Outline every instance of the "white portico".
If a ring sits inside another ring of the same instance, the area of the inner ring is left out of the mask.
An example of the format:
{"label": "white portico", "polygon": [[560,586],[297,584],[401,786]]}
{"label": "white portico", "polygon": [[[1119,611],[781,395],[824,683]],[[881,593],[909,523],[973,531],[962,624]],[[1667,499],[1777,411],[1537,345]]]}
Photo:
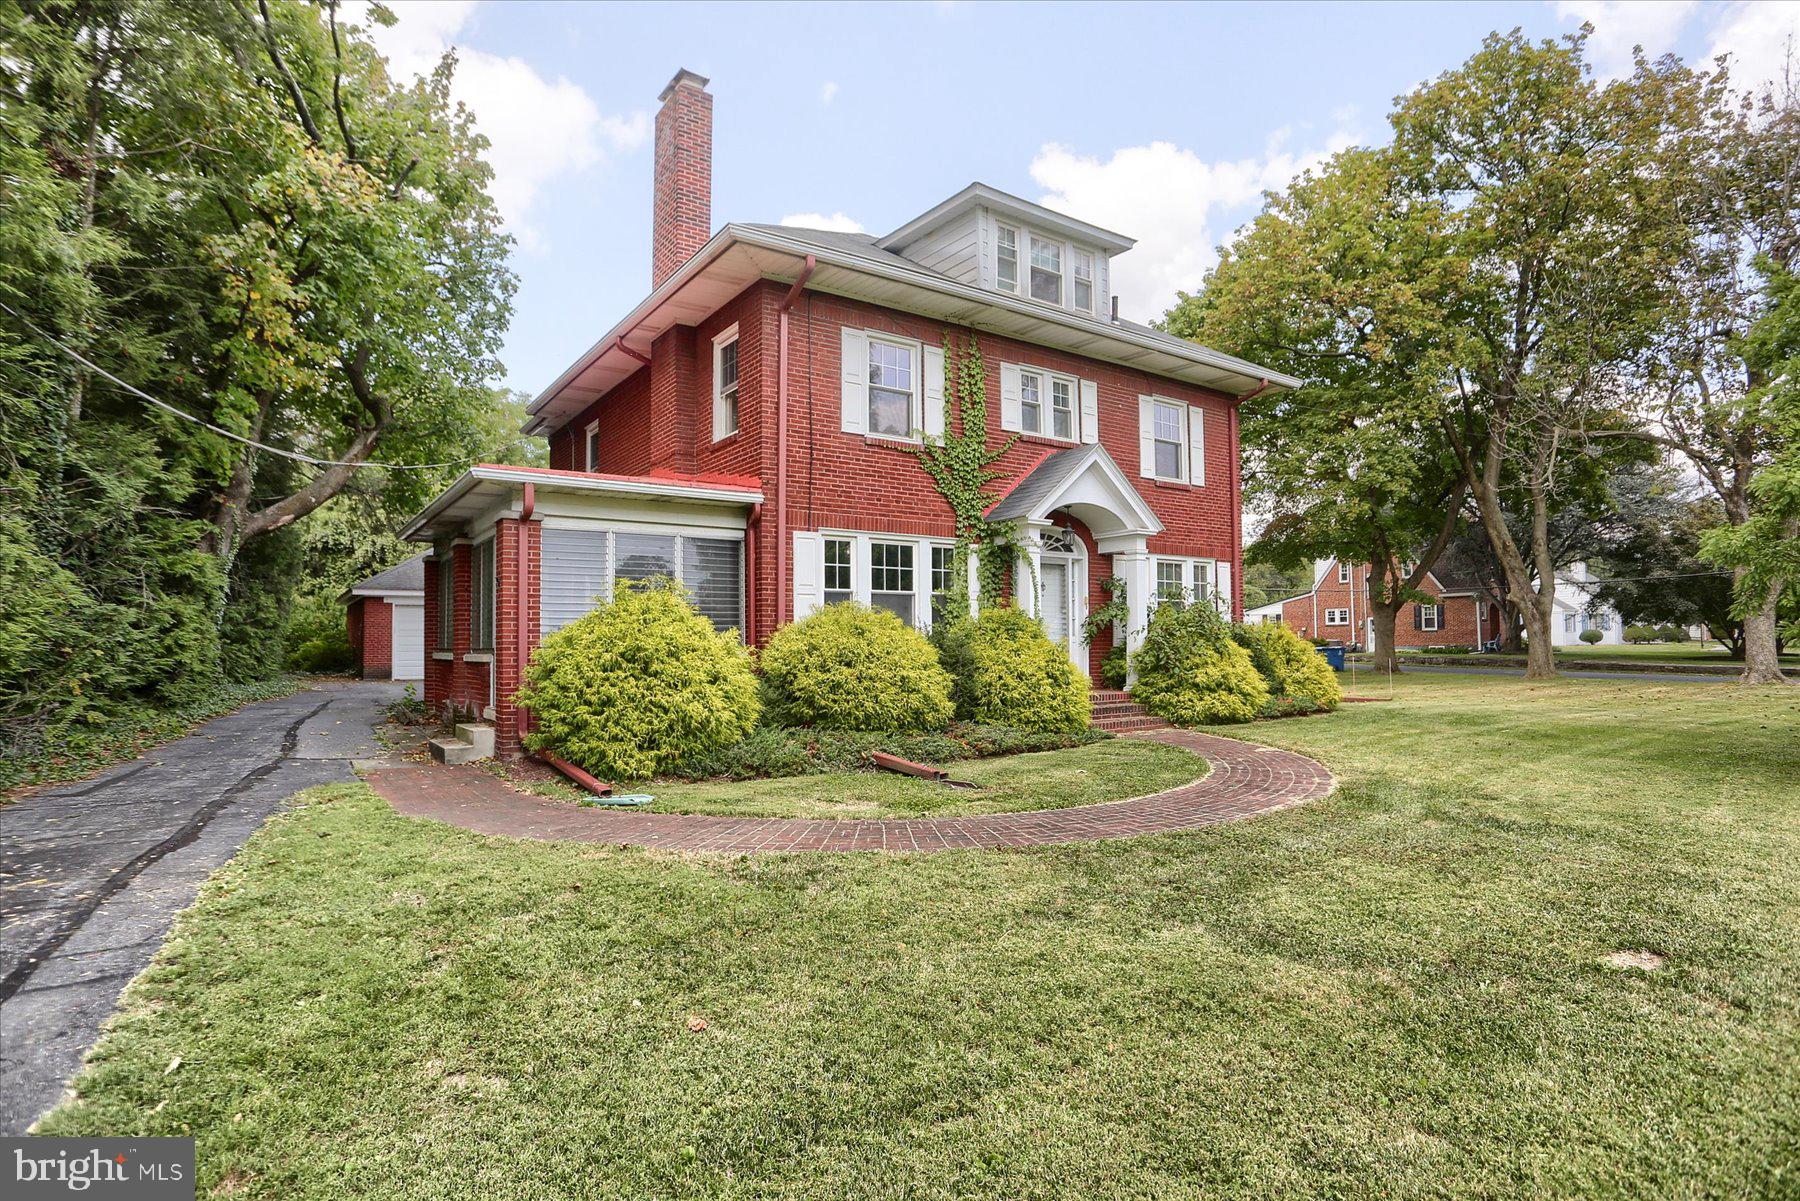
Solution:
{"label": "white portico", "polygon": [[1054,517],[1059,512],[1079,520],[1093,536],[1098,553],[1112,556],[1112,574],[1124,580],[1129,616],[1125,624],[1126,651],[1134,653],[1142,639],[1154,586],[1147,540],[1165,528],[1100,443],[1057,451],[1044,459],[987,512],[990,519],[1017,522],[1023,552],[1013,588],[1021,606],[1042,618],[1051,637],[1067,646],[1072,660],[1085,671],[1087,666],[1082,630],[1087,614],[1089,567],[1083,541],[1055,524]]}

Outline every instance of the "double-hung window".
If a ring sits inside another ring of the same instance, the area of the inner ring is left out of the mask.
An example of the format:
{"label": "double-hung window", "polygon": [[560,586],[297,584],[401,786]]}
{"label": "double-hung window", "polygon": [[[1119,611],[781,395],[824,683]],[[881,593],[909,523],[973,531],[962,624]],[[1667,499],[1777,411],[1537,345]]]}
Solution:
{"label": "double-hung window", "polygon": [[1349,622],[1349,610],[1345,608],[1328,608],[1325,613],[1325,626],[1347,626]]}
{"label": "double-hung window", "polygon": [[850,601],[854,597],[853,554],[853,542],[848,539],[827,538],[824,542],[823,591],[824,603],[829,604]]}
{"label": "double-hung window", "polygon": [[1183,603],[1187,598],[1185,579],[1185,564],[1177,560],[1158,560],[1155,564],[1156,581],[1155,598],[1158,603]]}
{"label": "double-hung window", "polygon": [[1420,630],[1430,632],[1438,632],[1441,628],[1441,608],[1438,604],[1419,605],[1420,625]]}
{"label": "double-hung window", "polygon": [[892,612],[910,626],[915,622],[914,562],[914,546],[910,543],[871,542],[869,546],[870,556],[870,604]]}
{"label": "double-hung window", "polygon": [[1036,434],[1043,432],[1043,377],[1040,373],[1023,370],[1020,374],[1020,421],[1023,432]]}
{"label": "double-hung window", "polygon": [[1062,377],[1051,377],[1051,434],[1057,438],[1071,440],[1075,438],[1074,393],[1073,381]]}
{"label": "double-hung window", "polygon": [[1337,578],[1339,584],[1345,584],[1350,582],[1352,569],[1350,564],[1346,563],[1340,562],[1338,566]]}
{"label": "double-hung window", "polygon": [[1185,406],[1156,400],[1152,407],[1152,427],[1154,462],[1154,473],[1158,479],[1185,480],[1185,453],[1186,415]]}
{"label": "double-hung window", "polygon": [[471,650],[485,652],[494,649],[494,611],[495,539],[490,538],[474,545],[471,566]]}
{"label": "double-hung window", "polygon": [[1063,247],[1061,243],[1032,234],[1029,238],[1030,250],[1029,292],[1031,299],[1060,306],[1063,302]]}
{"label": "double-hung window", "polygon": [[912,344],[886,340],[871,336],[868,340],[869,384],[868,395],[868,433],[880,436],[907,438],[922,424],[917,417],[918,376],[915,349]]}
{"label": "double-hung window", "polygon": [[450,555],[435,556],[436,568],[436,650],[449,651],[453,648],[454,615],[454,578],[453,561]]}
{"label": "double-hung window", "polygon": [[955,550],[953,546],[932,545],[930,549],[930,563],[931,619],[934,626],[944,619],[945,607],[952,589]]}
{"label": "double-hung window", "polygon": [[1019,234],[1016,228],[1000,224],[997,228],[996,241],[996,256],[997,286],[1001,291],[1016,294],[1018,290],[1019,252],[1018,240]]}
{"label": "double-hung window", "polygon": [[588,425],[585,429],[583,470],[591,472],[598,470],[600,438],[598,425],[597,421]]}
{"label": "double-hung window", "polygon": [[1564,630],[1566,634],[1573,634],[1577,633],[1577,615],[1573,613],[1568,613],[1564,615]]}
{"label": "double-hung window", "polygon": [[713,440],[718,441],[737,432],[739,428],[739,343],[737,327],[733,327],[715,339],[713,361]]}
{"label": "double-hung window", "polygon": [[1072,252],[1072,306],[1079,311],[1092,313],[1094,305],[1094,255],[1088,251],[1077,249]]}

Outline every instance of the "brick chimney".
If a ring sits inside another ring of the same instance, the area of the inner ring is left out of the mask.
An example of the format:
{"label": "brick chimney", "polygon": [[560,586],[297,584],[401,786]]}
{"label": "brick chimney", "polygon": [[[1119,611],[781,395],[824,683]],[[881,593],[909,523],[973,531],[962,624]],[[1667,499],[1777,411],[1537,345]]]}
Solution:
{"label": "brick chimney", "polygon": [[658,97],[663,102],[656,118],[655,137],[652,288],[656,288],[677,271],[708,241],[711,231],[712,96],[706,90],[708,79],[682,68]]}

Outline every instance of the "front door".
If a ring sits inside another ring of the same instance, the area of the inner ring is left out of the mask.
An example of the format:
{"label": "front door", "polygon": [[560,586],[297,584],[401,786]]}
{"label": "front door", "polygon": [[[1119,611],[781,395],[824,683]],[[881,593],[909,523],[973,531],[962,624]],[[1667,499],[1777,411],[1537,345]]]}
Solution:
{"label": "front door", "polygon": [[1045,629],[1051,640],[1067,650],[1070,642],[1069,565],[1065,562],[1046,558],[1040,566],[1041,584],[1040,611]]}

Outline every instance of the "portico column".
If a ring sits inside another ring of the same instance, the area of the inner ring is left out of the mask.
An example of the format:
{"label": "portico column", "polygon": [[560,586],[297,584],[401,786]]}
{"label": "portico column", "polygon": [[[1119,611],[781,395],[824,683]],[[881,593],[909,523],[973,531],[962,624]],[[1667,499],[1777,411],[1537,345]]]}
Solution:
{"label": "portico column", "polygon": [[1126,549],[1112,550],[1113,574],[1123,579],[1125,585],[1127,614],[1125,636],[1125,644],[1128,660],[1127,688],[1136,683],[1135,665],[1131,663],[1142,643],[1148,619],[1151,590],[1151,562],[1143,539],[1136,539],[1135,544]]}
{"label": "portico column", "polygon": [[1021,540],[1023,552],[1015,572],[1014,593],[1015,602],[1021,610],[1035,617],[1039,615],[1040,606],[1041,552],[1040,531],[1049,527],[1047,523],[1032,523],[1023,527]]}

